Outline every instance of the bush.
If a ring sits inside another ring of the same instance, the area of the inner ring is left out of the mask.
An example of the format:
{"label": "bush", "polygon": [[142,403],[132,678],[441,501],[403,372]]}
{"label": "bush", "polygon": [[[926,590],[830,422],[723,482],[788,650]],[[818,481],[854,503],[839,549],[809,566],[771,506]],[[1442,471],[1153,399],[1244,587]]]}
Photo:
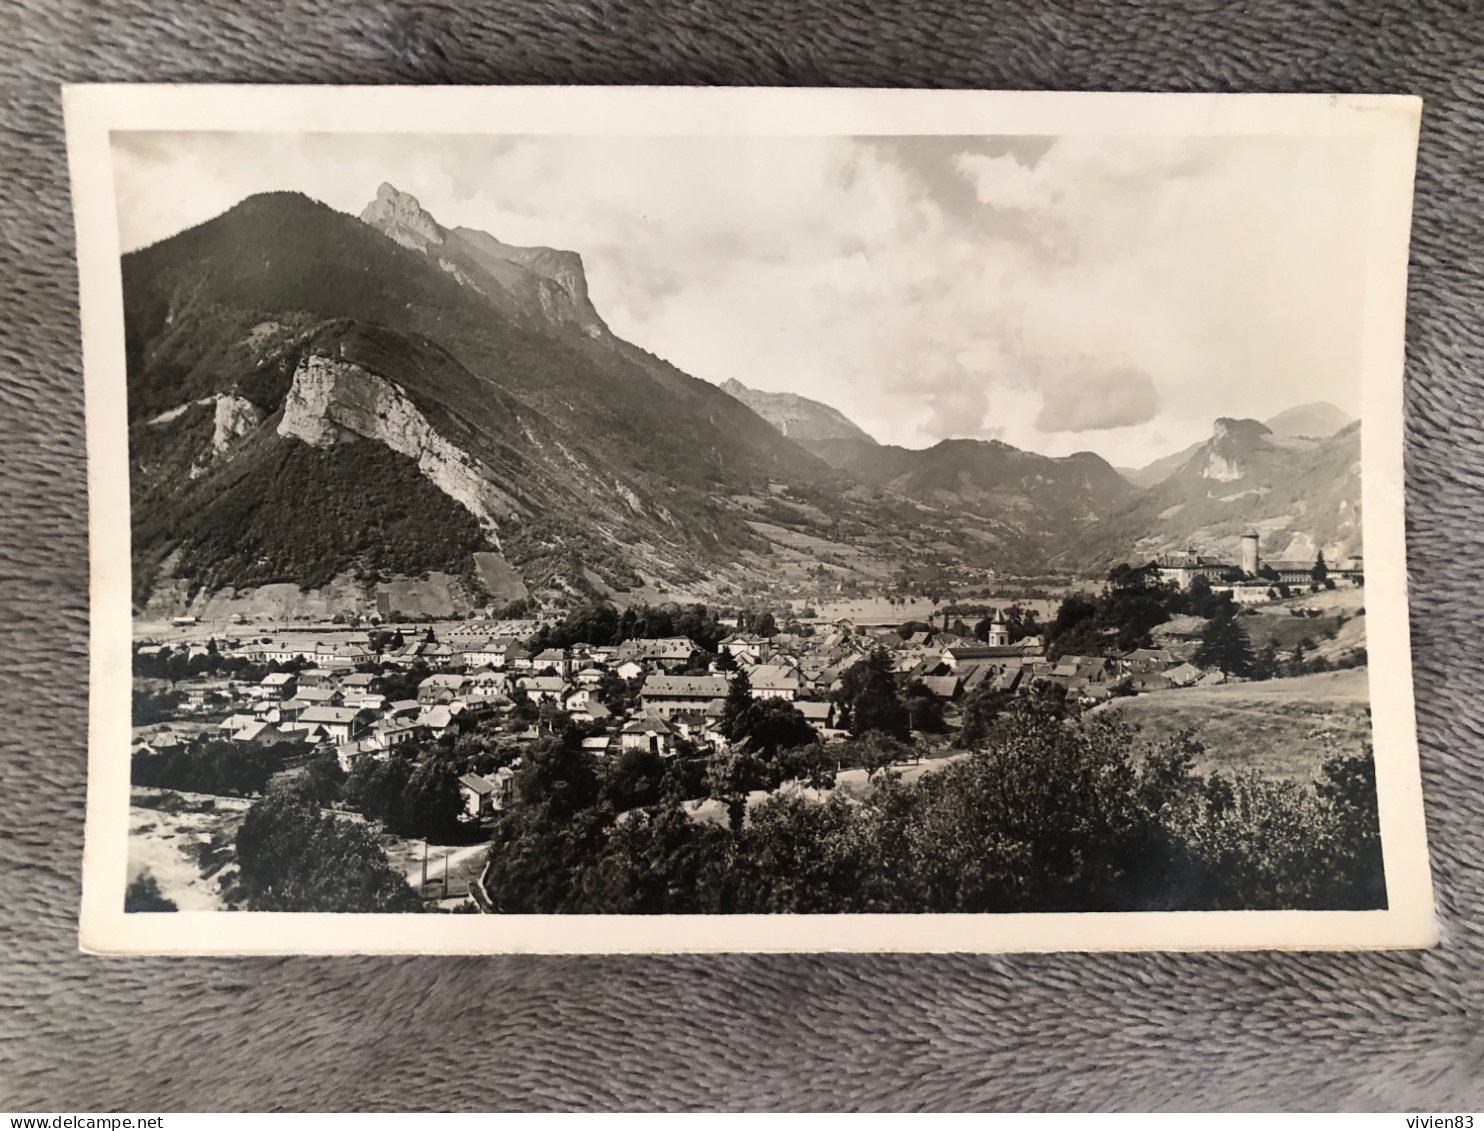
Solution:
{"label": "bush", "polygon": [[124,902],[125,913],[148,912],[173,912],[178,910],[177,904],[161,894],[156,878],[146,869],[127,885]]}

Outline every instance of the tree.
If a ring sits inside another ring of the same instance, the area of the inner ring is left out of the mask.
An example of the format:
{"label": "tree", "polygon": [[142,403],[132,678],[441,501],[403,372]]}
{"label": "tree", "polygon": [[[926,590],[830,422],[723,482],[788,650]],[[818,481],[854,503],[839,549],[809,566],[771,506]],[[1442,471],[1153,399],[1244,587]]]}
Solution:
{"label": "tree", "polygon": [[807,745],[818,741],[818,734],[793,704],[777,697],[752,701],[738,716],[728,737],[734,741],[750,740],[752,750],[766,760],[771,760],[778,751]]}
{"label": "tree", "polygon": [[741,735],[740,729],[741,719],[753,703],[750,680],[745,672],[739,671],[731,680],[719,724],[720,732],[730,741],[737,741]]}
{"label": "tree", "polygon": [[1360,754],[1335,756],[1324,763],[1315,788],[1325,820],[1322,840],[1330,877],[1338,898],[1331,897],[1336,904],[1364,908],[1385,907],[1386,895],[1381,841],[1380,837],[1374,759],[1369,747]]}
{"label": "tree", "polygon": [[621,753],[603,782],[603,794],[617,813],[660,802],[666,768],[666,758],[646,748],[625,750]]}
{"label": "tree", "polygon": [[1280,664],[1275,642],[1270,640],[1255,657],[1250,674],[1254,680],[1266,680],[1274,678],[1280,674]]}
{"label": "tree", "polygon": [[769,638],[777,634],[778,630],[774,616],[771,611],[763,611],[754,621],[752,630],[756,635]]}
{"label": "tree", "polygon": [[795,781],[814,789],[832,789],[836,779],[837,757],[831,750],[816,741],[807,745],[779,750],[775,760],[780,781]]}
{"label": "tree", "polygon": [[296,792],[281,790],[254,804],[245,816],[236,838],[240,890],[250,910],[367,913],[419,910],[420,901],[401,875],[394,871],[371,832],[363,825],[323,814],[314,803]]}
{"label": "tree", "polygon": [[588,873],[596,862],[614,822],[614,809],[600,798],[600,785],[592,758],[582,751],[550,739],[539,742],[525,755],[526,761],[513,780],[515,801],[498,814],[493,828],[487,887],[498,908],[503,912],[548,913],[585,910],[591,906],[585,887]]}
{"label": "tree", "polygon": [[365,758],[353,769],[343,787],[343,795],[345,802],[369,820],[382,822],[390,831],[400,829],[403,825],[402,801],[404,793],[413,771],[413,762],[395,754],[385,760]]}
{"label": "tree", "polygon": [[964,700],[963,721],[958,744],[967,748],[973,748],[983,741],[989,733],[992,724],[1009,706],[1013,697],[1009,691],[995,690],[987,680],[978,685]]}
{"label": "tree", "polygon": [[770,787],[769,772],[757,754],[744,745],[733,747],[715,754],[707,761],[706,790],[708,796],[723,803],[728,811],[729,826],[734,836],[741,831],[746,813],[746,800],[749,792]]}
{"label": "tree", "polygon": [[922,680],[913,680],[906,685],[902,693],[902,705],[907,714],[910,728],[928,733],[940,733],[944,728],[943,704],[941,699],[929,689]]}
{"label": "tree", "polygon": [[338,799],[347,777],[333,748],[327,747],[314,754],[306,765],[300,784],[306,795],[322,806],[328,806]]}
{"label": "tree", "polygon": [[1324,586],[1328,578],[1328,568],[1322,550],[1317,553],[1315,562],[1310,572],[1312,581],[1317,585]]}
{"label": "tree", "polygon": [[1193,658],[1193,662],[1199,667],[1216,668],[1229,675],[1247,676],[1251,674],[1254,658],[1248,634],[1234,615],[1220,615],[1208,621],[1202,633],[1202,641]]}
{"label": "tree", "polygon": [[602,704],[615,714],[623,714],[632,703],[632,695],[628,684],[614,671],[608,669],[603,671],[595,690],[597,697]]}
{"label": "tree", "polygon": [[461,838],[464,807],[456,775],[450,766],[429,760],[418,766],[409,777],[401,798],[399,827],[392,831],[437,843],[447,843]]}
{"label": "tree", "polygon": [[852,762],[866,770],[868,777],[872,777],[904,757],[909,747],[887,732],[877,730],[866,733],[849,743],[847,754]]}
{"label": "tree", "polygon": [[899,699],[892,671],[891,654],[878,646],[865,662],[854,664],[842,678],[842,686],[836,697],[846,718],[846,725],[853,735],[862,735],[873,730],[882,731],[903,739],[908,734],[908,716]]}

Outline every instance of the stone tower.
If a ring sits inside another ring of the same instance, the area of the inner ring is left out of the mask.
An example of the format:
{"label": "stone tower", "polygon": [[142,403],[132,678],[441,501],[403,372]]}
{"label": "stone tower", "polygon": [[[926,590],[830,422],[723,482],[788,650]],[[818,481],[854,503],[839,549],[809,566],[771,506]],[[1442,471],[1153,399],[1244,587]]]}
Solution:
{"label": "stone tower", "polygon": [[1260,567],[1259,546],[1259,535],[1255,532],[1249,532],[1241,535],[1241,569],[1250,576],[1255,576],[1258,572]]}

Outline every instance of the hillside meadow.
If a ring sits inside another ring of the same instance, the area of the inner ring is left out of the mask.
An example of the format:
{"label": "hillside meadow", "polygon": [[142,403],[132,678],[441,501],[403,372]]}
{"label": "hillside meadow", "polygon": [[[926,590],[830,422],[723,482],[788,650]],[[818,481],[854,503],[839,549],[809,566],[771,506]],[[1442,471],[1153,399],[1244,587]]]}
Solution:
{"label": "hillside meadow", "polygon": [[1195,765],[1197,773],[1250,771],[1301,782],[1311,779],[1327,759],[1339,753],[1358,753],[1371,740],[1368,670],[1363,667],[1292,678],[1161,691],[1113,701],[1099,711],[1119,711],[1126,719],[1139,725],[1148,737],[1161,738],[1190,728],[1206,749]]}

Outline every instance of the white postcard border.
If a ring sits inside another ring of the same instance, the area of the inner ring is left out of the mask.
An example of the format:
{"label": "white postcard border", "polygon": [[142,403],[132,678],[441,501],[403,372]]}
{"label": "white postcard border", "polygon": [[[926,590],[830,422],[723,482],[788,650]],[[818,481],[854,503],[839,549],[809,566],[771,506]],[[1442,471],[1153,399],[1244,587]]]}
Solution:
{"label": "white postcard border", "polygon": [[[1400,95],[1191,95],[809,89],[512,87],[506,88],[91,85],[63,88],[77,237],[88,442],[91,612],[89,770],[80,943],[89,952],[171,954],[388,953],[565,953],[835,951],[977,952],[1075,950],[1343,949],[1421,947],[1437,943],[1415,731],[1403,521],[1402,402],[1407,255],[1420,100]],[[109,134],[121,130],[315,131],[350,133],[724,135],[1322,135],[1357,134],[1373,138],[1362,385],[1362,479],[1370,691],[1388,910],[1357,912],[1286,911],[963,915],[453,916],[193,912],[124,914],[130,752],[131,588],[125,356],[119,240]]]}

